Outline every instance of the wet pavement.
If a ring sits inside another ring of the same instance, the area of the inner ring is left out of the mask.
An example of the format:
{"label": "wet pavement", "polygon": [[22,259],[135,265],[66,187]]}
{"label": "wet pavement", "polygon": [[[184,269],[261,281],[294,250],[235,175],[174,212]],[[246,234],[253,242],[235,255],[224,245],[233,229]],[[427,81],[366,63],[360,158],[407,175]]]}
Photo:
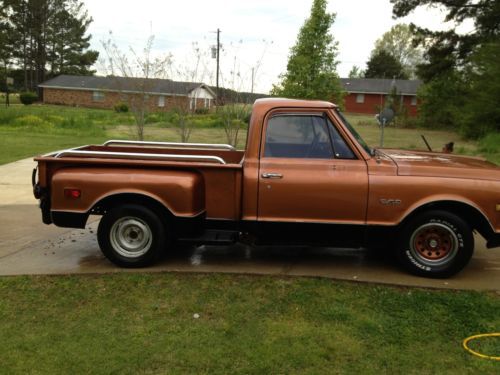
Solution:
{"label": "wet pavement", "polygon": [[[121,272],[208,272],[300,276],[322,277],[336,279],[397,285],[457,289],[490,290],[500,291],[500,249],[487,250],[483,239],[476,236],[476,251],[470,263],[464,271],[450,279],[440,280],[415,277],[404,272],[396,264],[379,253],[361,250],[297,247],[251,247],[240,244],[229,247],[204,246],[198,247],[177,247],[161,263],[146,269],[122,269],[115,266],[104,257],[99,250],[96,238],[98,218],[92,216],[86,228],[73,230],[44,225],[41,221],[41,214],[31,193],[29,179],[32,162],[22,161],[14,165],[0,166],[0,275],[55,274],[87,274]],[[8,180],[9,168],[14,169],[17,177]],[[23,168],[25,173],[19,173]]]}

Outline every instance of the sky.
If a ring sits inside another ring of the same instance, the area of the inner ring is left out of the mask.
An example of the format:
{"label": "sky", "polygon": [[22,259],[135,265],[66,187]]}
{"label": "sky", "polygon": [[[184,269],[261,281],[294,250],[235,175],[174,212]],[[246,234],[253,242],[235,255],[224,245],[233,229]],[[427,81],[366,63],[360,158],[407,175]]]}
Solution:
{"label": "sky", "polygon": [[[100,51],[101,58],[95,67],[99,75],[109,73],[102,42],[111,38],[121,51],[130,54],[130,48],[140,57],[149,36],[154,35],[153,53],[155,57],[172,56],[172,62],[166,78],[178,80],[193,80],[215,85],[216,62],[211,56],[211,47],[216,45],[216,29],[221,29],[220,80],[221,86],[250,92],[254,81],[253,92],[268,93],[274,83],[279,82],[279,75],[285,71],[290,48],[294,45],[300,28],[310,13],[312,0],[209,0],[143,0],[131,2],[121,0],[84,0],[86,8],[93,19],[88,32],[92,34],[91,48]],[[354,64],[364,69],[375,42],[379,38],[395,24],[412,22],[433,29],[445,29],[452,25],[443,24],[443,15],[437,8],[422,8],[403,19],[393,20],[392,7],[389,0],[329,0],[328,11],[337,14],[331,32],[338,44],[338,74],[345,78]]]}

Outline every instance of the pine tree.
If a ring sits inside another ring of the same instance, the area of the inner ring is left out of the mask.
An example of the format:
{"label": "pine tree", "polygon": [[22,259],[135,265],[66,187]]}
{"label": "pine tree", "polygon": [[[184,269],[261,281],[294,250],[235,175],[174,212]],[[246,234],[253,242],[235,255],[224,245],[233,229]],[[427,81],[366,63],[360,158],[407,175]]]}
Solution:
{"label": "pine tree", "polygon": [[[417,73],[424,82],[419,94],[422,104],[419,109],[419,115],[422,125],[445,125],[451,128],[460,129],[465,136],[477,138],[498,130],[499,112],[498,98],[500,85],[499,79],[500,67],[500,0],[464,0],[456,1],[434,0],[392,0],[394,17],[405,17],[417,8],[429,6],[439,6],[444,14],[444,20],[455,24],[455,28],[443,31],[434,31],[412,24],[411,29],[417,34],[417,40],[425,49],[426,62],[418,66]],[[473,30],[467,33],[457,32],[456,27],[467,21],[473,23]]]}
{"label": "pine tree", "polygon": [[338,64],[337,58],[337,44],[329,31],[335,19],[335,13],[326,13],[327,0],[313,0],[310,17],[306,20],[299,32],[296,44],[291,49],[286,72],[280,76],[281,82],[273,86],[272,95],[294,98],[331,100],[338,102],[342,102],[342,89],[336,69]]}
{"label": "pine tree", "polygon": [[427,62],[418,67],[418,75],[426,82],[433,80],[442,74],[451,74],[455,68],[461,68],[468,63],[470,56],[475,51],[476,47],[486,41],[500,37],[500,0],[390,0],[393,5],[393,15],[397,18],[406,16],[419,7],[440,7],[445,15],[444,20],[458,25],[466,21],[472,21],[474,25],[473,31],[466,33],[459,33],[454,29],[442,31],[434,31],[411,24],[411,30],[416,36],[416,42],[426,48],[425,55]]}
{"label": "pine tree", "polygon": [[90,68],[97,60],[98,52],[89,50],[90,35],[85,35],[92,20],[83,8],[83,3],[79,0],[3,0],[1,5],[3,10],[8,16],[11,33],[16,41],[17,45],[12,56],[15,64],[24,71],[24,90],[35,90],[39,83],[54,75],[62,73],[83,74],[92,74]]}
{"label": "pine tree", "polygon": [[9,67],[12,61],[13,46],[14,42],[12,35],[11,29],[8,20],[8,15],[4,6],[3,1],[0,1],[0,91],[6,91],[6,79],[8,75],[9,71]]}

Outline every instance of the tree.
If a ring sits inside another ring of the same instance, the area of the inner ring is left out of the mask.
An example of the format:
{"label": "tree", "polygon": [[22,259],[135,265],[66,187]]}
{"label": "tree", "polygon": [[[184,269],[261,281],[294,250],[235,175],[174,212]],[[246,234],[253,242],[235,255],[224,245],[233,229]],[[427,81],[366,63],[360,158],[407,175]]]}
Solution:
{"label": "tree", "polygon": [[[446,13],[444,20],[454,22],[455,28],[444,31],[434,31],[411,24],[412,31],[417,33],[416,41],[425,48],[425,57],[427,62],[418,66],[417,70],[424,83],[419,95],[422,102],[419,112],[420,121],[426,124],[444,125],[461,130],[467,137],[481,137],[489,131],[498,131],[499,60],[498,45],[500,41],[500,0],[462,0],[458,1],[442,0],[392,0],[394,17],[404,17],[420,6],[440,6]],[[456,27],[466,21],[473,21],[474,29],[464,35],[456,31]]]}
{"label": "tree", "polygon": [[408,113],[407,108],[408,107],[404,106],[403,99],[401,92],[398,92],[396,85],[392,87],[388,95],[386,100],[385,107],[392,109],[394,116],[392,123],[395,127],[401,126],[405,124],[408,120]]}
{"label": "tree", "polygon": [[272,95],[296,98],[334,100],[338,102],[342,100],[342,89],[336,69],[338,64],[337,58],[337,43],[330,32],[330,28],[335,20],[335,13],[326,13],[327,0],[313,0],[310,17],[306,20],[299,32],[296,44],[291,49],[286,72],[280,76],[281,83],[274,85],[272,91]]}
{"label": "tree", "polygon": [[102,45],[106,53],[107,59],[104,63],[104,67],[111,76],[117,77],[117,85],[120,86],[119,76],[127,79],[127,91],[134,91],[130,94],[122,91],[122,97],[127,103],[133,114],[136,125],[136,135],[139,140],[144,140],[144,130],[146,122],[146,118],[150,111],[150,98],[149,94],[152,90],[155,78],[165,78],[171,63],[171,55],[152,57],[152,49],[154,41],[154,37],[152,34],[148,39],[142,55],[137,54],[131,47],[130,49],[131,57],[120,50],[111,38],[106,41],[102,41]]}
{"label": "tree", "polygon": [[474,24],[474,31],[464,34],[460,34],[454,29],[443,31],[434,31],[411,24],[411,30],[416,36],[416,43],[424,47],[427,62],[418,66],[418,76],[427,82],[443,73],[448,73],[467,64],[469,58],[477,46],[484,42],[500,36],[500,0],[406,0],[391,0],[393,7],[393,14],[396,18],[407,16],[416,9],[423,6],[438,6],[446,12],[444,22],[452,21],[456,26],[467,20],[472,20]]}
{"label": "tree", "polygon": [[391,54],[384,50],[374,50],[367,63],[367,68],[365,72],[365,78],[383,78],[390,79],[394,78],[401,79],[408,79],[408,77],[405,73],[402,66],[396,58]]}
{"label": "tree", "polygon": [[98,58],[98,52],[93,50],[89,50],[91,36],[86,34],[92,20],[87,11],[83,9],[83,4],[72,0],[69,2],[67,7],[62,7],[54,13],[49,42],[47,46],[48,50],[48,56],[50,63],[50,71],[51,75],[62,74],[86,75],[95,73],[90,68]]}
{"label": "tree", "polygon": [[0,4],[8,18],[12,36],[16,41],[16,47],[13,54],[14,62],[24,70],[24,90],[33,90],[48,77],[62,73],[90,74],[94,72],[90,68],[98,58],[98,52],[89,50],[90,35],[85,35],[92,20],[84,9],[82,0],[3,0]]}
{"label": "tree", "polygon": [[181,138],[181,142],[188,142],[193,128],[193,123],[192,112],[189,108],[189,101],[187,100],[184,102],[179,101],[173,109],[173,111],[176,115],[173,122],[175,129]]}
{"label": "tree", "polygon": [[414,45],[413,41],[414,35],[410,28],[410,26],[406,24],[398,24],[393,26],[390,30],[383,34],[375,43],[374,51],[384,51],[393,55],[403,68],[405,75],[413,79],[416,78],[416,69],[417,65],[423,63],[423,52],[421,48]]}
{"label": "tree", "polygon": [[478,138],[484,136],[490,132],[500,132],[500,126],[500,37],[497,41],[484,44],[474,52],[471,58],[472,68],[468,76],[470,83],[468,94],[462,109],[462,115],[459,121],[463,132],[467,137]]}
{"label": "tree", "polygon": [[419,89],[418,96],[421,102],[419,109],[419,121],[422,126],[433,128],[439,127],[452,129],[456,127],[460,120],[460,118],[463,114],[461,109],[467,99],[467,87],[466,78],[462,72],[453,70],[445,73],[421,86]]}
{"label": "tree", "polygon": [[360,67],[353,65],[348,75],[349,78],[363,78],[365,73],[364,71],[360,69]]}
{"label": "tree", "polygon": [[12,31],[10,25],[8,21],[8,15],[7,10],[4,5],[2,0],[0,3],[0,69],[0,91],[6,90],[6,79],[9,73],[9,68],[12,62],[12,59],[15,41],[12,37]]}
{"label": "tree", "polygon": [[251,112],[251,106],[246,104],[238,104],[235,103],[222,106],[218,112],[218,117],[222,120],[224,131],[226,135],[227,143],[232,145],[236,147],[238,142],[239,132],[245,125],[245,123]]}

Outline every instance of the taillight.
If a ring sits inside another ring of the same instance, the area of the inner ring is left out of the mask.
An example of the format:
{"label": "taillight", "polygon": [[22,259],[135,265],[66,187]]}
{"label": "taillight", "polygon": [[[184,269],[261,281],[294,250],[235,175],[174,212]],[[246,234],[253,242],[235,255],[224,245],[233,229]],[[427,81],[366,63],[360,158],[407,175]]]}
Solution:
{"label": "taillight", "polygon": [[81,196],[81,190],[79,189],[64,189],[64,194],[66,198],[73,199],[79,199]]}

